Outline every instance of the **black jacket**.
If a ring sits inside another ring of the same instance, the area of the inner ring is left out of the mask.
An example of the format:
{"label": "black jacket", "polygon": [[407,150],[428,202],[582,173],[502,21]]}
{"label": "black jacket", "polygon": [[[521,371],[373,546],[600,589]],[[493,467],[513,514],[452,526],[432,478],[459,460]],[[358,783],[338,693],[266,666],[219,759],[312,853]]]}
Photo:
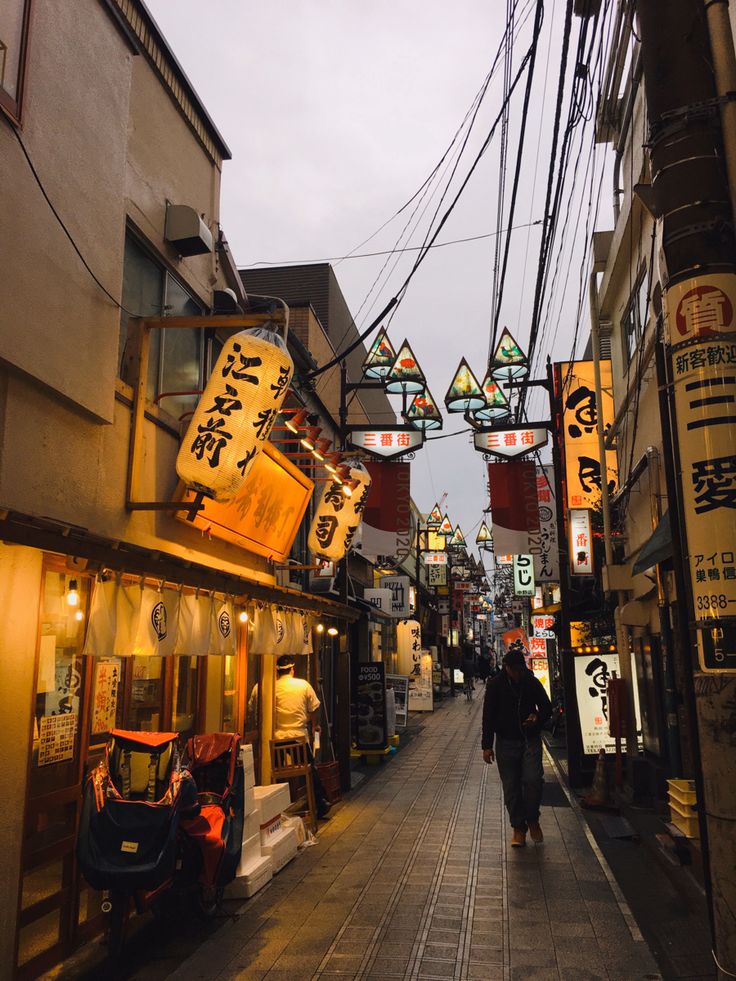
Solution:
{"label": "black jacket", "polygon": [[[544,724],[551,716],[551,703],[542,684],[529,670],[525,671],[519,684],[515,684],[503,669],[498,675],[489,679],[486,685],[482,729],[482,746],[484,750],[493,748],[495,737],[520,740],[531,734],[538,734]],[[532,712],[539,717],[536,725],[523,728],[522,723]]]}

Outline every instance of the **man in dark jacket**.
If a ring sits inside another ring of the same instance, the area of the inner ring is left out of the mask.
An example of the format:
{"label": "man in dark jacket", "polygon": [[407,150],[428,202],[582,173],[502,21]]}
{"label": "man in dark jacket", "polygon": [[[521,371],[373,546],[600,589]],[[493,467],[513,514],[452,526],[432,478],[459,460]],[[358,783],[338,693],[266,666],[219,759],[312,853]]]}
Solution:
{"label": "man in dark jacket", "polygon": [[482,730],[483,759],[486,764],[497,762],[503,787],[504,801],[513,828],[512,847],[525,846],[527,829],[534,842],[542,842],[543,835],[539,822],[543,780],[541,729],[551,714],[550,701],[542,685],[527,668],[523,652],[511,649],[504,658],[502,672],[489,680],[486,686]]}

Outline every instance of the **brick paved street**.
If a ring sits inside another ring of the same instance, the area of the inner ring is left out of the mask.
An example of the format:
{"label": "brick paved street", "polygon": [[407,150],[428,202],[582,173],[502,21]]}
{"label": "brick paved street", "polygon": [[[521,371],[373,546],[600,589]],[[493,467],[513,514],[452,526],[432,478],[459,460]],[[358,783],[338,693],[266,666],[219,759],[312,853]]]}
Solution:
{"label": "brick paved street", "polygon": [[562,805],[543,808],[544,845],[510,852],[496,768],[483,765],[479,747],[480,691],[471,706],[459,698],[422,720],[420,732],[339,808],[320,833],[318,845],[305,851],[257,897],[235,908],[239,914],[202,943],[183,961],[170,950],[151,950],[148,965],[133,975],[138,978],[295,981],[337,976],[366,979],[531,979],[658,978],[658,970],[628,911],[611,886],[577,815],[556,786],[551,798]]}

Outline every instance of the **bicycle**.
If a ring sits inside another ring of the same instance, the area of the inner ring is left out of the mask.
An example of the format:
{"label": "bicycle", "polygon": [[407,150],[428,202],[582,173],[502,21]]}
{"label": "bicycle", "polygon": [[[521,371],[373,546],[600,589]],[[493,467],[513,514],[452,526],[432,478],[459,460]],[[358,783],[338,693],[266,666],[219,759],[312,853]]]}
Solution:
{"label": "bicycle", "polygon": [[469,702],[473,700],[474,690],[474,678],[464,678],[463,688],[466,698]]}

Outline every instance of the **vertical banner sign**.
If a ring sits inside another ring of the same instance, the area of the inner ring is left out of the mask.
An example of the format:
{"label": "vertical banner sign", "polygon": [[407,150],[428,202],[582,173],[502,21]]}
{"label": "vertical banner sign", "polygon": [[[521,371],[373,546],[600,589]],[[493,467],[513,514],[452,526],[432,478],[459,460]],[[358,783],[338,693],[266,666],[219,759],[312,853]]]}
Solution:
{"label": "vertical banner sign", "polygon": [[529,555],[514,555],[513,560],[514,592],[516,596],[533,596],[535,591],[533,556]]}
{"label": "vertical banner sign", "polygon": [[371,488],[364,509],[360,550],[364,556],[374,558],[380,555],[401,558],[408,556],[412,539],[411,505],[410,498],[410,463],[401,463],[366,461],[365,465],[371,477]]}
{"label": "vertical banner sign", "polygon": [[[576,697],[578,708],[584,754],[597,754],[601,748],[609,752],[615,750],[615,739],[609,735],[608,683],[614,671],[621,678],[619,659],[617,652],[574,656]],[[641,729],[638,686],[634,684],[634,708],[637,731],[637,741],[641,746]],[[634,656],[632,652],[632,668],[635,672]]]}
{"label": "vertical banner sign", "polygon": [[427,583],[429,587],[447,586],[447,565],[430,564],[426,567],[427,575]]}
{"label": "vertical banner sign", "polygon": [[568,511],[570,569],[571,575],[593,575],[593,560],[592,555],[590,510],[583,508],[575,508]]}
{"label": "vertical banner sign", "polygon": [[356,703],[356,747],[360,749],[381,749],[387,747],[386,713],[385,666],[382,662],[367,662],[357,664],[355,695]]}
{"label": "vertical banner sign", "polygon": [[670,379],[674,384],[675,404],[688,559],[698,637],[699,659],[704,671],[736,671],[736,294],[733,275],[704,275],[669,288],[664,299],[664,312],[671,357]]}
{"label": "vertical banner sign", "polygon": [[488,465],[489,484],[493,525],[494,552],[498,555],[529,554],[529,533],[539,531],[539,517],[535,465],[531,462],[520,461],[505,463],[492,463]]}
{"label": "vertical banner sign", "polygon": [[536,479],[539,522],[539,531],[529,532],[529,551],[534,557],[535,582],[560,582],[558,533],[556,515],[556,508],[554,488],[554,468],[550,465],[536,467]]}
{"label": "vertical banner sign", "polygon": [[395,702],[396,728],[406,728],[408,717],[408,692],[409,680],[407,676],[402,675],[386,674],[386,685],[393,690]]}
{"label": "vertical banner sign", "polygon": [[411,711],[433,711],[432,654],[428,651],[422,649],[420,659],[420,674],[409,678],[408,706]]}
{"label": "vertical banner sign", "polygon": [[[593,507],[601,498],[601,466],[597,433],[598,408],[595,389],[594,363],[590,361],[557,363],[557,388],[561,393],[563,412],[563,439],[567,493],[567,506],[580,508]],[[602,412],[605,432],[609,431],[614,419],[614,408],[611,364],[610,360],[600,360],[602,396]],[[617,464],[616,451],[606,451],[606,466],[609,489],[613,494],[617,483]]]}

